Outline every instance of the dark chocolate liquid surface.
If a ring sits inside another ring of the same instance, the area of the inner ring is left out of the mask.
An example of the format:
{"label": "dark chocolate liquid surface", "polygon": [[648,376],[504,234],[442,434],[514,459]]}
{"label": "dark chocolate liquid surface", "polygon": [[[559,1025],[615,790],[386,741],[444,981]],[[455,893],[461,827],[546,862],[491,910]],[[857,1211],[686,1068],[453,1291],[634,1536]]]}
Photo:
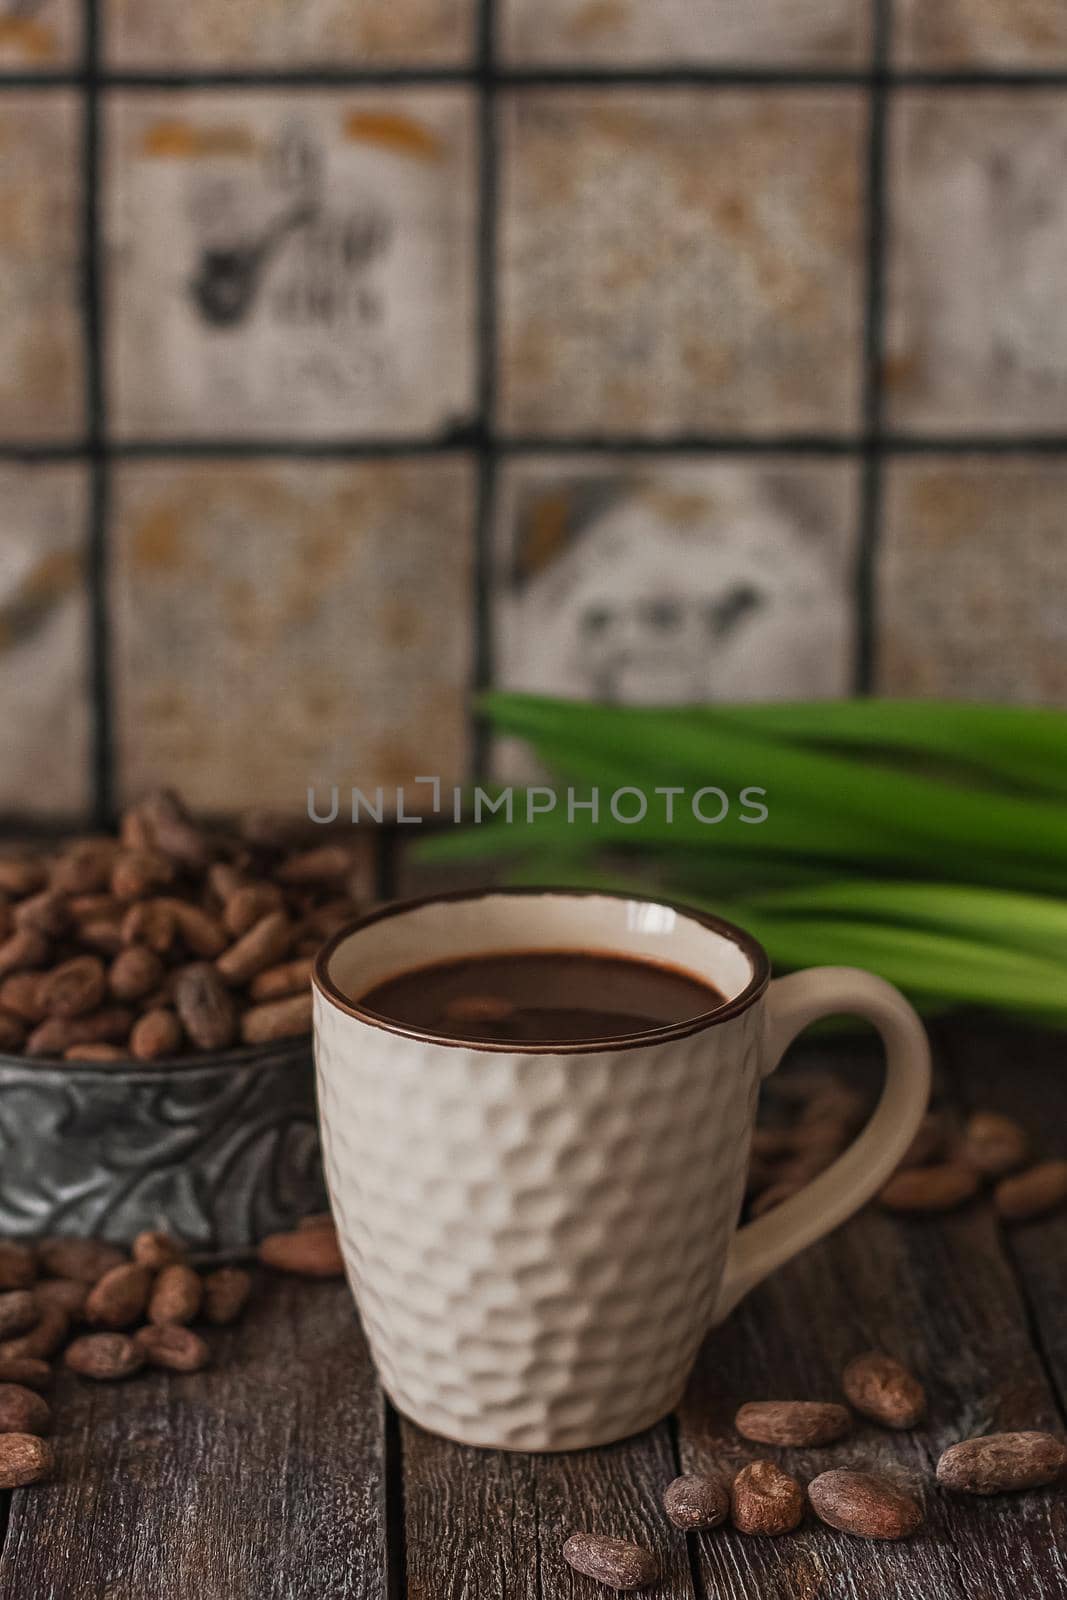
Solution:
{"label": "dark chocolate liquid surface", "polygon": [[668,965],[596,953],[520,951],[418,967],[375,986],[360,998],[361,1007],[401,1025],[451,1038],[523,1043],[575,1043],[638,1033],[691,1019],[725,1004],[723,995],[712,986]]}

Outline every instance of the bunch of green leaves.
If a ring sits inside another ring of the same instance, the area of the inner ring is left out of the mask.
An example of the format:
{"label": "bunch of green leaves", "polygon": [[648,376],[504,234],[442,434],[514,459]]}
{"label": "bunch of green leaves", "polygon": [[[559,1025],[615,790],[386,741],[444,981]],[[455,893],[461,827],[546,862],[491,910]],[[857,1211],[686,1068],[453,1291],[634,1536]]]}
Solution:
{"label": "bunch of green leaves", "polygon": [[[826,962],[862,965],[898,984],[927,1010],[975,1002],[1067,1027],[1067,715],[1045,709],[878,700],[670,708],[625,708],[502,693],[487,695],[482,706],[495,732],[524,740],[558,786],[573,786],[579,799],[595,786],[603,795],[599,816],[561,804],[527,821],[521,802],[510,827],[501,821],[439,836],[422,848],[428,858],[490,862],[511,881],[612,886],[657,891],[736,919],[760,938],[780,970]],[[713,784],[735,799],[745,787],[764,789],[769,815],[758,827],[743,821],[736,802],[722,822],[710,827],[679,802],[670,821],[659,803],[639,823],[620,822],[607,810],[606,797],[617,788],[684,787],[688,793]]]}

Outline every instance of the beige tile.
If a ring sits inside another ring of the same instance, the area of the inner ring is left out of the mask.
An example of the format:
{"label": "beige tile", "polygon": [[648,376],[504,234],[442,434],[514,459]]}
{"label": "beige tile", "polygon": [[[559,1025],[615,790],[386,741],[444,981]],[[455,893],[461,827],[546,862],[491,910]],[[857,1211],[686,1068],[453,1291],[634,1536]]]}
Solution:
{"label": "beige tile", "polygon": [[50,441],[71,439],[80,431],[83,418],[83,351],[79,311],[80,269],[81,134],[77,96],[66,90],[13,91],[0,97],[0,439]]}
{"label": "beige tile", "polygon": [[501,351],[499,381],[501,421],[512,432],[662,435],[701,431],[847,430],[856,423],[859,398],[863,212],[861,185],[863,100],[851,92],[568,89],[511,93],[504,104],[500,246]]}
{"label": "beige tile", "polygon": [[879,690],[889,694],[1067,705],[1067,617],[1062,600],[1067,588],[1067,460],[1016,457],[980,460],[975,458],[900,460],[890,470],[879,588]]}
{"label": "beige tile", "polygon": [[582,458],[547,456],[512,460],[503,475],[494,540],[493,621],[496,682],[507,688],[633,704],[833,697],[850,691],[853,662],[853,601],[857,522],[857,470],[852,463],[785,459],[605,456]]}
{"label": "beige tile", "polygon": [[1064,317],[1063,263],[1067,240],[1067,193],[1061,179],[1067,157],[1067,97],[1053,91],[916,91],[898,96],[892,128],[892,190],[886,374],[889,418],[904,429],[962,431],[1057,430],[1067,424],[1067,321]]}
{"label": "beige tile", "polygon": [[30,72],[55,70],[70,67],[77,63],[82,47],[82,0],[20,0],[0,0],[0,77],[6,71]]}
{"label": "beige tile", "polygon": [[941,68],[1060,68],[1067,60],[1067,12],[1061,0],[896,0],[895,57],[901,64]]}
{"label": "beige tile", "polygon": [[365,91],[116,94],[108,110],[109,360],[114,426],[121,437],[433,437],[471,415],[474,388],[475,168],[472,94],[459,88]]}
{"label": "beige tile", "polygon": [[88,626],[85,578],[86,518],[86,473],[80,465],[64,464],[31,466],[0,465],[0,500],[4,506],[0,551],[0,725],[3,729],[3,758],[0,762],[0,816],[80,818],[89,808]]}
{"label": "beige tile", "polygon": [[459,64],[471,58],[476,0],[300,0],[192,0],[177,4],[145,4],[145,0],[106,0],[108,57],[113,65],[130,68],[206,67],[211,68],[296,68],[344,64],[423,65]]}
{"label": "beige tile", "polygon": [[197,807],[218,811],[250,803],[303,811],[308,785],[373,788],[434,774],[452,782],[464,777],[472,638],[471,598],[473,466],[465,458],[424,457],[357,463],[315,461],[131,463],[118,469],[112,533],[120,787],[126,797],[156,783],[173,783]]}
{"label": "beige tile", "polygon": [[756,4],[724,4],[719,0],[574,0],[500,0],[503,58],[516,63],[662,65],[685,63],[786,64],[835,67],[861,65],[870,50],[870,0],[761,0]]}

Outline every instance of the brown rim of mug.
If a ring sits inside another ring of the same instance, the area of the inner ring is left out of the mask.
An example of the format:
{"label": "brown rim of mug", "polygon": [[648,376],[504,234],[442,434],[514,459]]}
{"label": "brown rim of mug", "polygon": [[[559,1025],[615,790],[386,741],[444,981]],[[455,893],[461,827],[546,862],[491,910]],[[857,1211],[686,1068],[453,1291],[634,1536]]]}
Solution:
{"label": "brown rim of mug", "polygon": [[[492,1053],[561,1055],[624,1050],[688,1037],[743,1014],[763,994],[770,980],[770,961],[764,949],[752,935],[724,919],[675,901],[617,890],[527,886],[450,891],[385,904],[336,931],[319,950],[312,968],[312,983],[324,999],[342,1012],[366,1024],[397,1035],[437,1045]],[[636,1033],[606,1036],[580,1041],[497,1042],[476,1038],[457,1038],[405,1025],[362,1007],[344,995],[329,975],[329,964],[336,950],[349,938],[376,923],[433,904],[494,898],[518,898],[531,896],[575,898],[597,897],[665,907],[728,939],[739,948],[749,961],[753,973],[741,993],[722,1005],[689,1019]]]}

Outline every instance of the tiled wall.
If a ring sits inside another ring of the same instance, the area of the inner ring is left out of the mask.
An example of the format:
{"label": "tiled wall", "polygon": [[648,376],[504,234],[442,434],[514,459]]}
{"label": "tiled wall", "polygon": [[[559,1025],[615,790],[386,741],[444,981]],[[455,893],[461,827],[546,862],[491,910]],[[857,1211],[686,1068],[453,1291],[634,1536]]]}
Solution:
{"label": "tiled wall", "polygon": [[151,781],[174,782],[212,811],[251,801],[299,808],[308,781],[389,785],[429,771],[455,781],[488,764],[469,715],[469,688],[479,682],[633,700],[895,693],[1067,702],[1067,11],[1062,0],[202,0],[0,0],[0,816],[101,817]]}

